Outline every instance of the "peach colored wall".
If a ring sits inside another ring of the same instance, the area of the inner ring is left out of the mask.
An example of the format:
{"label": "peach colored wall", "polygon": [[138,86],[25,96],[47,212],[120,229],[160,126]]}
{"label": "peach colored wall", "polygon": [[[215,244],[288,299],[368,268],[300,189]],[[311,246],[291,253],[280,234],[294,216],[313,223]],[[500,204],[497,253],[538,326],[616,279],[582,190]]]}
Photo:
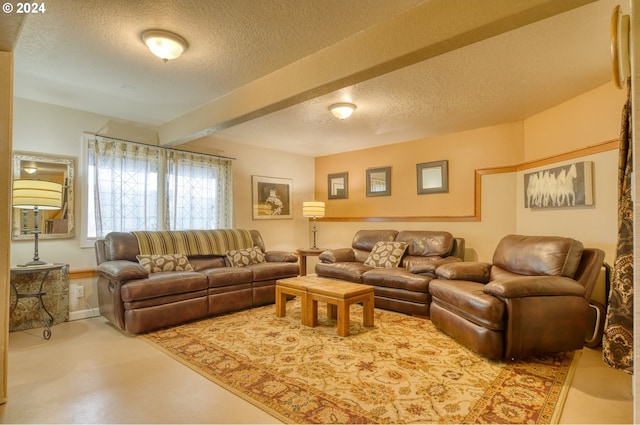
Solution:
{"label": "peach colored wall", "polygon": [[[521,171],[517,173],[517,201],[515,212],[517,219],[516,232],[526,234],[558,234],[576,238],[586,245],[603,249],[606,254],[605,261],[612,264],[615,253],[617,229],[617,172],[618,150],[609,151]],[[622,109],[626,99],[626,90],[620,90],[611,82],[525,120],[525,156],[528,161],[540,159],[619,138]],[[524,208],[524,174],[577,161],[593,161],[595,203],[592,207],[547,209],[541,210]]]}
{"label": "peach colored wall", "polygon": [[[316,158],[315,187],[316,200],[326,201],[326,216],[331,217],[399,217],[450,216],[471,216],[474,211],[474,175],[476,169],[517,164],[523,160],[523,127],[521,122],[512,123],[362,150]],[[449,193],[417,195],[416,163],[448,160]],[[366,197],[365,186],[367,168],[391,167],[391,196]],[[348,172],[348,200],[328,200],[327,176],[332,173]]]}
{"label": "peach colored wall", "polygon": [[593,145],[619,137],[622,107],[626,99],[626,91],[617,89],[612,81],[536,115],[524,120],[524,161],[530,161],[540,159]]}
{"label": "peach colored wall", "polygon": [[[349,246],[353,235],[359,229],[372,228],[448,230],[456,236],[464,237],[467,243],[466,260],[491,261],[493,250],[500,238],[509,233],[569,236],[581,240],[587,245],[605,250],[608,262],[612,260],[616,239],[616,172],[617,150],[611,150],[557,163],[553,157],[618,138],[624,95],[611,84],[606,84],[523,121],[353,152],[316,158],[315,189],[316,199],[326,201],[328,219],[319,222],[318,245],[324,247]],[[522,170],[523,164],[544,158],[552,158],[545,168],[573,161],[589,160],[594,162],[594,182],[596,202],[594,206],[574,209],[532,210],[524,208],[524,174],[532,169]],[[415,163],[448,159],[450,170],[450,193],[441,195],[416,195]],[[481,222],[402,220],[408,216],[454,216],[469,215],[473,208],[473,174],[476,169],[520,165],[521,171],[482,176]],[[390,197],[366,198],[364,186],[366,168],[392,166],[392,193]],[[327,174],[349,171],[349,200],[327,200]],[[378,221],[358,221],[350,217],[397,217]]]}

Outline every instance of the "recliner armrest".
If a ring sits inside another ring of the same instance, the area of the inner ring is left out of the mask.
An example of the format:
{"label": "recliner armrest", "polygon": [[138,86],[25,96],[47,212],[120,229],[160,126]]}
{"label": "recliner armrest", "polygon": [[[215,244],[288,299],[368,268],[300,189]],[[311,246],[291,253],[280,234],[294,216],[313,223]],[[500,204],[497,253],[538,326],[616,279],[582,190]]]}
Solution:
{"label": "recliner armrest", "polygon": [[519,298],[537,296],[583,296],[585,289],[582,285],[570,278],[558,276],[523,276],[514,278],[491,282],[484,287],[482,291],[487,294],[503,298]]}
{"label": "recliner armrest", "polygon": [[112,281],[119,282],[125,282],[130,280],[147,278],[149,274],[145,268],[138,263],[126,260],[114,260],[112,261],[107,261],[100,264],[97,268],[97,273],[104,276]]}
{"label": "recliner armrest", "polygon": [[290,262],[294,263],[298,261],[298,257],[291,252],[287,251],[268,251],[264,253],[266,262]]}
{"label": "recliner armrest", "polygon": [[490,278],[491,264],[482,262],[451,262],[440,266],[436,270],[436,274],[437,278],[449,280],[464,280],[482,283],[488,283]]}
{"label": "recliner armrest", "polygon": [[334,249],[323,251],[319,256],[319,260],[323,263],[353,262],[356,261],[355,256],[354,250],[351,248],[341,248],[339,249]]}

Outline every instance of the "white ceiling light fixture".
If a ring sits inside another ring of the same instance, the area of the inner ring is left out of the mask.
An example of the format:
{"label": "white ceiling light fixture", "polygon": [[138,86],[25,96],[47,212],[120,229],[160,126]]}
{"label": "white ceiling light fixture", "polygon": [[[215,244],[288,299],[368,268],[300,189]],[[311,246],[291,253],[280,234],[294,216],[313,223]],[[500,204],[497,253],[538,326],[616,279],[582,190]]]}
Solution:
{"label": "white ceiling light fixture", "polygon": [[356,108],[356,105],[351,103],[338,103],[330,105],[329,109],[334,116],[339,119],[342,120],[349,118],[352,114]]}
{"label": "white ceiling light fixture", "polygon": [[142,33],[142,39],[152,53],[162,59],[166,63],[167,61],[177,59],[187,48],[187,43],[185,39],[178,35],[164,30],[148,30]]}

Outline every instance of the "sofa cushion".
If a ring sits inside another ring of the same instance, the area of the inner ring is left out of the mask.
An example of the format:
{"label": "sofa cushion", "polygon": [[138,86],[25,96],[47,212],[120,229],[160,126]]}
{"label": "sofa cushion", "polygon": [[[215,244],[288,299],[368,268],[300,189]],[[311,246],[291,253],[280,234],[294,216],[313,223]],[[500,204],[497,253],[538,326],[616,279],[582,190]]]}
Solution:
{"label": "sofa cushion", "polygon": [[192,271],[194,270],[187,257],[182,254],[165,254],[159,255],[154,254],[150,255],[137,255],[136,257],[139,263],[150,273],[177,271]]}
{"label": "sofa cushion", "polygon": [[354,236],[352,243],[352,248],[369,252],[371,251],[376,243],[380,241],[394,241],[398,232],[395,230],[359,230]]}
{"label": "sofa cushion", "polygon": [[315,269],[317,275],[320,276],[344,280],[357,283],[361,283],[361,277],[366,272],[373,269],[373,268],[360,262],[341,262],[332,264],[320,263],[316,264]]}
{"label": "sofa cushion", "polygon": [[252,264],[256,264],[265,262],[265,257],[262,251],[257,247],[252,247],[252,248],[233,250],[228,251],[226,254],[227,259],[232,267],[242,267],[247,266]]}
{"label": "sofa cushion", "polygon": [[444,231],[400,231],[396,237],[396,241],[402,242],[406,242],[408,246],[407,254],[413,256],[439,256],[444,257],[449,255],[452,250],[454,242],[454,238],[451,233]]}
{"label": "sofa cushion", "polygon": [[252,274],[252,279],[255,287],[257,282],[280,279],[285,278],[298,276],[300,271],[299,265],[297,263],[285,262],[263,262],[253,264],[246,267]]}
{"label": "sofa cushion", "polygon": [[391,268],[398,267],[402,259],[402,257],[407,247],[406,242],[396,242],[380,241],[375,244],[364,264],[376,268]]}
{"label": "sofa cushion", "polygon": [[570,238],[550,236],[536,236],[508,235],[501,240],[494,253],[493,264],[503,269],[517,274],[533,276],[538,275],[562,276],[573,278],[581,260],[583,249],[583,243]]}
{"label": "sofa cushion", "polygon": [[428,291],[429,282],[432,280],[432,277],[418,274],[414,274],[403,268],[391,268],[387,269],[377,268],[366,272],[362,276],[362,283],[374,286],[379,286],[404,289],[409,291],[426,292]]}
{"label": "sofa cushion", "polygon": [[122,285],[121,290],[121,297],[124,302],[134,301],[190,292],[196,292],[207,288],[208,284],[206,276],[198,272],[176,271],[153,273],[146,279],[132,280]]}

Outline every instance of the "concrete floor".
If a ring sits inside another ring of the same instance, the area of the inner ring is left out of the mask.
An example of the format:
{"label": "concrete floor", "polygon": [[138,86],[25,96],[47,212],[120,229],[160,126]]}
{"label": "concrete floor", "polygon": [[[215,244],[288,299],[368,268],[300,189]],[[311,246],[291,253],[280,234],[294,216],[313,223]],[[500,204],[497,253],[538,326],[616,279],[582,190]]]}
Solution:
{"label": "concrete floor", "polygon": [[[51,340],[45,341],[42,337],[42,328],[10,333],[8,380],[8,402],[0,407],[0,422],[5,423],[248,423],[257,424],[280,423],[277,419],[208,380],[155,348],[140,338],[125,335],[110,325],[101,317],[62,323],[53,327]],[[559,423],[633,423],[632,377],[608,367],[601,361],[601,351],[584,348],[561,418]]]}

